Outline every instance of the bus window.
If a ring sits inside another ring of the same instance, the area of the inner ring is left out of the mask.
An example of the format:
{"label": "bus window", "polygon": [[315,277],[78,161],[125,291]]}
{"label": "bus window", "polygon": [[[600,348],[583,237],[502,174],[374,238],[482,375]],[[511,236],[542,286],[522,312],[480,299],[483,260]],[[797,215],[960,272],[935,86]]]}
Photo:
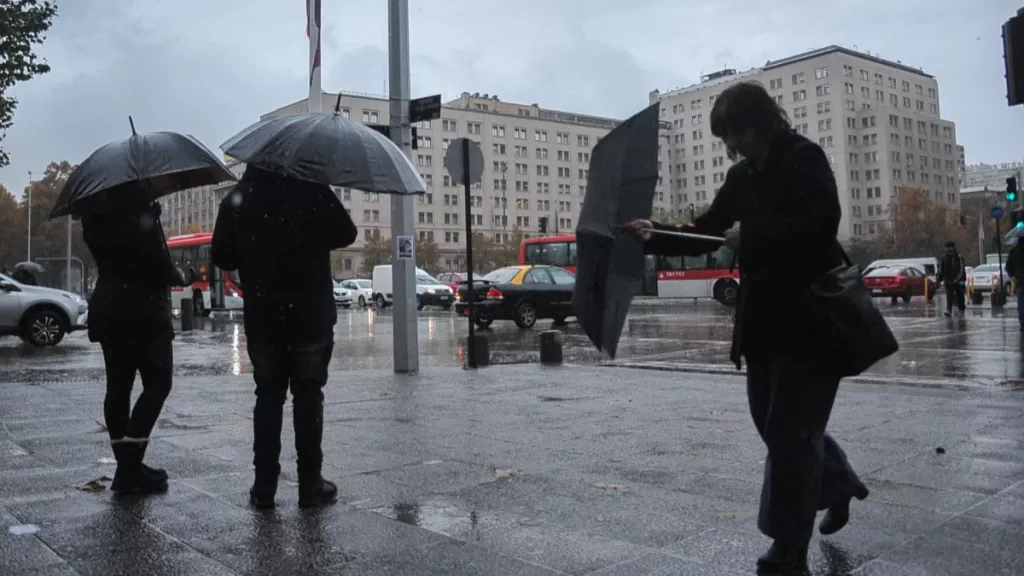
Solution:
{"label": "bus window", "polygon": [[734,266],[735,251],[725,246],[723,246],[709,255],[708,269],[728,269]]}
{"label": "bus window", "polygon": [[575,242],[571,243],[567,242],[546,242],[526,244],[525,255],[526,264],[548,264],[562,267],[576,265],[576,247]]}

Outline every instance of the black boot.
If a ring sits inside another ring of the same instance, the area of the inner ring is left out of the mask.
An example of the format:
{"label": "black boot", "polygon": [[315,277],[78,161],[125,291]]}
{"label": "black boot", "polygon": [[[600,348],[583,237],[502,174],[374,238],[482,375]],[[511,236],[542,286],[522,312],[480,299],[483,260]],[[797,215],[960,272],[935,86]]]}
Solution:
{"label": "black boot", "polygon": [[823,535],[830,535],[835,533],[842,529],[849,522],[850,508],[850,503],[854,497],[862,501],[868,497],[869,491],[866,486],[860,485],[851,497],[847,499],[843,502],[829,508],[819,525],[819,532]]}
{"label": "black boot", "polygon": [[808,543],[791,543],[775,540],[769,550],[757,559],[757,573],[762,576],[771,574],[801,576],[810,574],[807,562]]}
{"label": "black boot", "polygon": [[255,508],[260,509],[268,509],[276,507],[275,497],[280,471],[280,464],[275,467],[264,466],[256,469],[255,480],[250,492],[250,505]]}
{"label": "black boot", "polygon": [[337,485],[322,478],[322,452],[323,416],[324,409],[322,392],[318,389],[314,392],[301,394],[294,397],[293,403],[294,409],[293,413],[297,458],[299,486],[299,507],[308,508],[333,503],[337,496]]}
{"label": "black boot", "polygon": [[143,450],[139,444],[127,442],[119,442],[111,445],[118,464],[110,489],[118,495],[162,493],[168,490],[167,480],[153,477],[143,473],[141,459]]}
{"label": "black boot", "polygon": [[[149,466],[143,462],[140,466],[142,474],[154,480],[166,482],[169,478],[169,476],[165,469],[159,468],[154,468]],[[141,457],[144,461],[146,449],[148,448],[148,442],[144,444],[141,444]]]}

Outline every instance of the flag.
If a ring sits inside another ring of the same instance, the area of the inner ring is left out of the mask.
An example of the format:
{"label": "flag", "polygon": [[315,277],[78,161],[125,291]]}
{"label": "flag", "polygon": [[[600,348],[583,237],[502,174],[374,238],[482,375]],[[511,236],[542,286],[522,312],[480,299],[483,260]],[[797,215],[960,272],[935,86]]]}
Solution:
{"label": "flag", "polygon": [[302,0],[306,3],[307,25],[306,31],[307,37],[311,38],[311,43],[315,41],[315,52],[311,55],[310,72],[310,86],[314,81],[314,77],[316,70],[320,68],[321,64],[321,0],[312,0],[313,6],[313,13],[311,19],[310,8],[310,0]]}

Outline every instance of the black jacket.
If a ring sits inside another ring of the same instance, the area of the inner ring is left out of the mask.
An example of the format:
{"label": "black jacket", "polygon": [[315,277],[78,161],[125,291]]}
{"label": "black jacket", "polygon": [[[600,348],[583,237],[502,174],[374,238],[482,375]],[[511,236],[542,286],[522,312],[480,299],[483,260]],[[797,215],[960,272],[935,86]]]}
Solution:
{"label": "black jacket", "polygon": [[938,282],[950,284],[962,283],[966,281],[966,268],[964,259],[959,251],[954,250],[953,254],[944,254],[941,260],[936,276]]}
{"label": "black jacket", "polygon": [[1006,267],[1007,275],[1018,280],[1024,277],[1024,243],[1019,241],[1010,251],[1006,260]]}
{"label": "black jacket", "polygon": [[226,270],[238,270],[244,300],[245,330],[249,339],[275,344],[319,343],[332,337],[337,315],[333,296],[330,251],[351,245],[356,240],[358,232],[347,211],[328,187],[273,175],[250,166],[242,180],[221,202],[212,245],[212,257],[215,265]]}
{"label": "black jacket", "polygon": [[[756,171],[746,159],[729,168],[725,182],[706,213],[695,221],[692,232],[720,236],[737,221],[741,222],[739,255],[740,289],[730,358],[740,367],[742,356],[813,354],[816,348],[809,329],[808,290],[811,284],[842,262],[841,249],[836,239],[841,212],[836,183],[829,161],[820,147],[800,135],[791,133],[778,136],[763,169]],[[647,253],[667,255],[698,255],[718,249],[718,244],[653,234],[644,247]],[[657,224],[658,229],[672,228]]]}
{"label": "black jacket", "polygon": [[88,332],[91,342],[143,341],[159,336],[174,337],[171,316],[170,287],[185,286],[186,281],[181,271],[176,268],[167,248],[167,242],[160,221],[160,209],[158,204],[153,204],[140,210],[137,206],[115,212],[85,217],[82,222],[84,239],[96,263],[98,278],[90,302]]}

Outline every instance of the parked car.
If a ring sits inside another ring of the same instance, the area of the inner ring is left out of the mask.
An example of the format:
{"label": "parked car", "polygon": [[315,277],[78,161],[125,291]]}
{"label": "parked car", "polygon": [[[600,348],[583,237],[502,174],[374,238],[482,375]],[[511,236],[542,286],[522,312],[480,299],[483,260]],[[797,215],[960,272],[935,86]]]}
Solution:
{"label": "parked car", "polygon": [[[495,320],[513,320],[518,327],[525,329],[532,328],[538,319],[552,319],[559,324],[573,314],[571,303],[575,284],[575,276],[563,268],[546,265],[523,265],[500,268],[473,282],[474,321],[478,326],[486,328]],[[470,291],[468,283],[461,283],[457,293],[456,312],[460,315],[467,316]]]}
{"label": "parked car", "polygon": [[61,342],[67,333],[86,329],[88,305],[84,299],[73,293],[55,289],[23,284],[5,275],[0,275],[0,335],[17,335],[34,346],[43,347],[55,346]]}
{"label": "parked car", "polygon": [[895,304],[901,297],[904,302],[910,302],[913,296],[923,296],[927,294],[930,301],[935,289],[935,282],[928,277],[924,270],[912,265],[897,265],[886,265],[873,268],[864,276],[865,285],[871,290],[873,296],[880,297],[890,297]]}
{"label": "parked car", "polygon": [[[415,286],[418,311],[427,306],[439,306],[446,310],[450,310],[454,300],[453,291],[448,287],[443,285],[436,279],[420,268],[415,269]],[[374,267],[373,272],[372,284],[373,302],[380,310],[392,304],[393,292],[392,265],[379,265]]]}
{"label": "parked car", "polygon": [[352,297],[353,302],[357,304],[361,307],[366,307],[368,303],[372,301],[373,295],[371,280],[365,279],[350,279],[341,281],[341,287],[349,291]]}
{"label": "parked car", "polygon": [[437,277],[440,282],[452,289],[453,293],[457,292],[458,285],[467,280],[467,273],[451,272],[446,272],[441,274]]}
{"label": "parked car", "polygon": [[992,292],[993,288],[1001,283],[1003,287],[1004,291],[1009,291],[1012,280],[1009,275],[1005,273],[1005,264],[1001,267],[997,264],[985,264],[975,268],[968,274],[968,278],[973,282],[973,289],[975,292],[984,293]]}
{"label": "parked car", "polygon": [[352,293],[339,282],[334,280],[334,287],[333,291],[335,304],[344,308],[350,308],[352,304]]}

